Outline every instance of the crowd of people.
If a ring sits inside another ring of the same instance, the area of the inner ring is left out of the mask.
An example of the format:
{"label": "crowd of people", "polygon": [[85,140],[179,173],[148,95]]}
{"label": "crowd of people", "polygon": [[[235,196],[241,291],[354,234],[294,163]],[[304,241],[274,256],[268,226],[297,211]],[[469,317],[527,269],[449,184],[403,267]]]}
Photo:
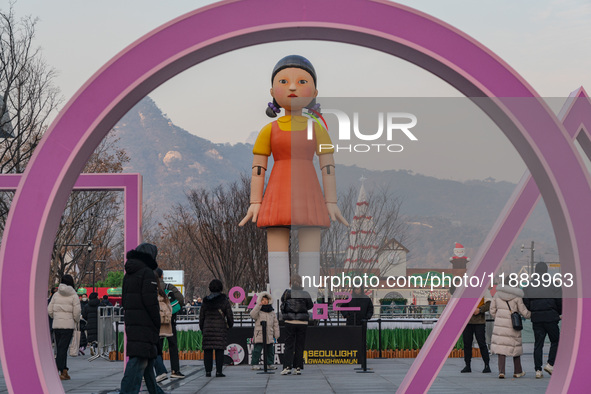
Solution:
{"label": "crowd of people", "polygon": [[[127,354],[129,359],[121,385],[121,393],[138,393],[143,378],[150,393],[163,393],[157,384],[168,377],[162,361],[163,338],[169,341],[171,364],[171,377],[184,378],[179,366],[176,339],[175,314],[172,306],[177,300],[181,307],[185,304],[183,296],[174,286],[164,283],[156,260],[158,251],[155,245],[144,243],[128,253],[123,284],[123,301],[125,328],[127,338]],[[201,300],[199,312],[199,324],[202,335],[202,345],[206,377],[212,377],[214,355],[215,357],[216,377],[223,377],[224,351],[228,344],[228,333],[234,323],[234,319],[230,301],[227,295],[223,293],[223,283],[215,278],[209,284],[210,294]],[[300,375],[304,367],[303,355],[310,312],[314,304],[309,293],[303,289],[300,276],[293,274],[290,288],[285,290],[281,298],[281,314],[285,324],[285,350],[282,375],[293,374]],[[256,305],[251,313],[254,323],[253,341],[254,347],[251,362],[252,370],[258,370],[261,353],[266,357],[264,361],[269,369],[274,369],[274,344],[280,336],[279,319],[273,307],[273,299],[270,293],[264,292],[258,295]],[[371,317],[373,310],[371,300],[361,292],[351,300],[360,306],[360,312],[345,312],[347,324],[356,325]]]}
{"label": "crowd of people", "polygon": [[[490,357],[485,337],[485,312],[489,312],[494,319],[494,323],[491,340],[490,353],[497,355],[498,363],[498,377],[504,380],[506,372],[505,366],[507,357],[511,357],[513,361],[513,378],[520,378],[526,375],[521,364],[521,355],[523,354],[521,317],[531,319],[534,336],[534,363],[535,375],[537,379],[543,378],[543,370],[551,375],[554,368],[559,339],[559,323],[562,317],[562,298],[560,288],[552,285],[548,286],[527,286],[522,289],[505,284],[497,286],[495,296],[491,297],[489,291],[481,300],[470,319],[463,332],[464,354],[465,366],[461,373],[471,373],[472,343],[475,335],[485,365],[482,373],[491,373],[489,363]],[[546,365],[543,367],[543,347],[547,335],[551,343]],[[548,267],[543,261],[535,265],[535,271],[540,277],[548,272]]]}
{"label": "crowd of people", "polygon": [[[99,315],[98,308],[104,306],[113,306],[106,296],[99,300],[98,293],[94,292],[87,296],[85,294],[79,297],[75,289],[74,281],[71,275],[65,274],[61,279],[58,287],[52,289],[48,302],[48,309],[50,333],[56,349],[56,362],[61,380],[70,380],[69,369],[67,365],[67,355],[85,355],[85,351],[89,346],[91,355],[95,355],[98,350],[98,321]],[[73,341],[75,335],[79,335],[79,340]],[[77,343],[77,348],[72,347]]]}
{"label": "crowd of people", "polygon": [[[122,306],[125,312],[124,316],[128,361],[121,384],[121,393],[138,393],[144,379],[149,393],[163,393],[157,384],[170,377],[162,359],[164,339],[168,341],[171,368],[170,378],[182,379],[186,376],[180,371],[176,325],[178,312],[186,305],[183,295],[176,287],[163,281],[163,272],[156,261],[158,250],[155,245],[144,243],[127,254],[123,284]],[[520,378],[526,374],[521,365],[522,346],[521,317],[531,319],[534,333],[534,361],[536,378],[543,378],[543,371],[552,374],[558,346],[560,321],[562,316],[562,302],[560,289],[528,286],[523,289],[506,285],[497,287],[493,298],[488,290],[474,311],[463,332],[465,366],[461,373],[472,373],[471,365],[473,337],[478,342],[484,364],[483,373],[490,373],[490,353],[498,356],[498,378],[505,378],[506,357],[513,358],[513,377]],[[259,371],[262,358],[268,369],[275,369],[274,345],[281,335],[286,344],[281,375],[300,375],[304,367],[304,349],[313,301],[309,293],[303,289],[300,276],[292,274],[290,287],[281,296],[280,312],[273,309],[273,296],[267,292],[258,293],[256,304],[250,313],[254,323],[251,369]],[[64,275],[59,286],[52,294],[48,302],[50,324],[56,347],[56,365],[62,381],[70,379],[67,364],[68,349],[76,329],[84,332],[80,339],[80,353],[90,346],[93,355],[97,341],[98,307],[110,305],[106,296],[100,301],[96,292],[80,298],[76,293],[72,276]],[[223,377],[224,352],[228,343],[228,333],[234,323],[231,303],[220,280],[214,279],[209,284],[210,294],[199,300],[199,326],[203,336],[202,344],[206,377],[212,377],[214,355],[216,363],[216,377]],[[348,306],[360,307],[357,311],[342,311],[347,325],[360,325],[372,317],[374,308],[371,300],[365,293],[363,288],[355,288]],[[486,311],[494,318],[490,352],[486,342]],[[543,365],[543,346],[547,335],[551,343],[547,364]],[[535,271],[541,276],[548,271],[546,263],[538,263]],[[280,319],[284,326],[281,334],[279,326]]]}

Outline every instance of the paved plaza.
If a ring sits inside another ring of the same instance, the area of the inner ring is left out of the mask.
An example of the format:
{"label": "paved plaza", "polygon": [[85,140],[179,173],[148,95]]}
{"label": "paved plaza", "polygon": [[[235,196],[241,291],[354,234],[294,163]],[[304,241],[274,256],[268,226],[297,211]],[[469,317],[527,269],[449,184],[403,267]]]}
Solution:
{"label": "paved plaza", "polygon": [[[368,365],[374,373],[356,373],[353,365],[307,365],[301,376],[283,376],[277,371],[273,374],[263,375],[251,370],[249,366],[228,366],[224,368],[225,378],[206,378],[202,361],[181,361],[181,370],[187,378],[162,381],[161,386],[166,393],[182,394],[197,393],[355,393],[363,392],[374,393],[391,393],[396,390],[414,359],[368,359]],[[523,366],[526,376],[518,379],[512,378],[512,360],[507,366],[506,372],[509,377],[503,380],[497,378],[497,357],[492,355],[491,366],[493,374],[481,374],[483,364],[480,358],[474,359],[472,365],[473,372],[468,374],[460,374],[463,364],[463,359],[448,359],[430,390],[429,393],[492,393],[511,392],[523,394],[530,393],[544,393],[549,382],[549,375],[545,374],[544,379],[535,379],[532,353],[534,344],[524,344]],[[63,382],[65,391],[74,394],[117,394],[123,372],[123,362],[111,362],[99,359],[88,363],[89,355],[67,359],[72,380]],[[8,393],[3,377],[0,382],[0,393]],[[167,360],[165,364],[169,369],[169,364]]]}

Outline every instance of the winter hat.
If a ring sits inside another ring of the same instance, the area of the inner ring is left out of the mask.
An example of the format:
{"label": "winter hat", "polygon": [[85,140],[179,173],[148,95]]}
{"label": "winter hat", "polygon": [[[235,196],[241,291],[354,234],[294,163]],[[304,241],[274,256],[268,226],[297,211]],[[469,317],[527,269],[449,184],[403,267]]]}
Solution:
{"label": "winter hat", "polygon": [[98,294],[97,292],[93,292],[89,295],[89,299],[98,299]]}
{"label": "winter hat", "polygon": [[156,246],[152,244],[148,243],[141,243],[141,244],[137,246],[135,250],[138,252],[147,254],[151,256],[154,260],[155,262],[158,252],[158,250]]}
{"label": "winter hat", "polygon": [[454,251],[454,255],[452,258],[456,259],[457,258],[463,258],[465,255],[465,249],[463,245],[459,243],[456,242],[455,245]]}

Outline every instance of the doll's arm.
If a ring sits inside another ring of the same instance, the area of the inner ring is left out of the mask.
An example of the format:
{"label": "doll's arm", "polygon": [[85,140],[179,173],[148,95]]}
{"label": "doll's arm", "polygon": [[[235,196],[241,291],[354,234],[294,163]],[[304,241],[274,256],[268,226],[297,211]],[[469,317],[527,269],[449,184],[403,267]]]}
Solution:
{"label": "doll's arm", "polygon": [[250,206],[246,215],[239,224],[239,226],[244,226],[248,221],[252,219],[252,222],[256,222],[261,205],[263,196],[265,177],[266,170],[267,168],[268,156],[255,154],[253,160],[251,184]]}
{"label": "doll's arm", "polygon": [[329,215],[332,221],[338,221],[347,226],[349,225],[345,218],[342,215],[337,205],[336,181],[335,172],[335,164],[333,154],[328,153],[319,155],[319,162],[322,173],[323,187],[326,204]]}

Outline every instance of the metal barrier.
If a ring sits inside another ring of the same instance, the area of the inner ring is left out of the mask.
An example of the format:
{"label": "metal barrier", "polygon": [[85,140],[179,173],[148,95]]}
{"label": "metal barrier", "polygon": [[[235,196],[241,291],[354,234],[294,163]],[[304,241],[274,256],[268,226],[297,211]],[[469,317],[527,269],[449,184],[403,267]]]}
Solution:
{"label": "metal barrier", "polygon": [[379,316],[383,318],[439,318],[445,307],[445,305],[374,305],[374,316]]}
{"label": "metal barrier", "polygon": [[122,308],[108,307],[99,307],[97,311],[98,312],[97,327],[97,347],[96,354],[88,359],[89,362],[101,357],[109,361],[109,352],[116,349],[117,338],[115,333],[116,329],[116,322],[122,321]]}

